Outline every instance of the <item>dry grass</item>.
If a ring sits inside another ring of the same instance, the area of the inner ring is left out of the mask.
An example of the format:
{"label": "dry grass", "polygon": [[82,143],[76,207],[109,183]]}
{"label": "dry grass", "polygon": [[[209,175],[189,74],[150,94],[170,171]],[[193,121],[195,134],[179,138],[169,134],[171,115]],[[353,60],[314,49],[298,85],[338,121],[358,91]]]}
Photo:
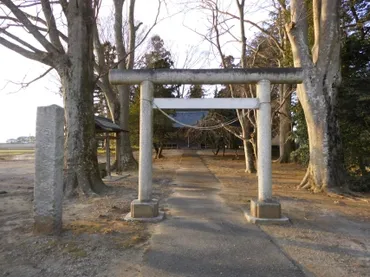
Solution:
{"label": "dry grass", "polygon": [[[370,219],[370,206],[368,202],[344,197],[340,195],[321,193],[313,193],[309,191],[296,189],[303,177],[306,171],[305,167],[293,163],[285,164],[273,163],[272,168],[273,190],[273,196],[281,200],[309,201],[313,204],[319,205],[327,209],[332,208],[338,210],[344,214],[360,216]],[[237,202],[237,204],[248,204],[251,198],[257,197],[257,178],[256,174],[248,174],[244,172],[244,160],[233,160],[234,155],[228,154],[224,156],[213,156],[211,152],[201,151],[202,159],[221,182],[223,186],[222,194],[224,198]],[[370,199],[370,196],[363,194],[363,200]]]}
{"label": "dry grass", "polygon": [[[63,211],[63,232],[59,237],[37,236],[32,235],[32,192],[34,167],[33,160],[7,160],[1,162],[0,191],[7,190],[6,194],[1,195],[0,206],[1,210],[0,219],[0,249],[1,247],[0,263],[3,273],[12,276],[24,276],[26,271],[28,276],[38,276],[42,277],[55,276],[121,276],[114,273],[115,270],[122,270],[121,263],[124,261],[135,264],[141,258],[147,242],[150,237],[150,224],[134,222],[125,222],[123,219],[130,210],[130,202],[137,198],[138,179],[137,172],[131,172],[124,178],[106,184],[111,188],[107,194],[90,198],[64,200]],[[179,152],[165,151],[165,159],[153,161],[153,198],[162,199],[171,193],[170,183],[175,175],[175,170],[181,155]],[[129,270],[137,272],[136,265]],[[129,274],[126,267],[125,274]]]}
{"label": "dry grass", "polygon": [[[272,169],[273,185],[273,196],[281,202],[283,214],[289,217],[292,224],[284,226],[260,226],[291,258],[315,276],[330,277],[369,276],[370,268],[370,206],[368,202],[353,199],[334,194],[316,193],[305,190],[296,190],[305,173],[305,168],[295,164],[283,164],[273,163]],[[257,197],[257,179],[255,174],[245,174],[244,169],[244,160],[233,160],[233,155],[219,156],[214,156],[208,151],[201,151],[201,156],[208,167],[222,183],[221,196],[231,205],[248,207],[251,198]],[[370,200],[369,196],[364,195],[364,199]]]}
{"label": "dry grass", "polygon": [[65,232],[71,231],[75,236],[85,235],[83,234],[91,235],[95,234],[104,235],[109,235],[113,243],[118,246],[124,248],[130,248],[142,243],[146,242],[150,235],[147,229],[146,224],[133,222],[128,222],[121,220],[108,220],[92,221],[78,220],[70,223],[63,228]]}

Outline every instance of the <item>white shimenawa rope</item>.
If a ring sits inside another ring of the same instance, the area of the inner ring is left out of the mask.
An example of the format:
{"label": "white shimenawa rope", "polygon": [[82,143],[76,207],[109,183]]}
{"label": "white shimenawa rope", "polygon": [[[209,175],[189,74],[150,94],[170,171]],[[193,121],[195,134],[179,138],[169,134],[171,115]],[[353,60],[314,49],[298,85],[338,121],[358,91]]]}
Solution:
{"label": "white shimenawa rope", "polygon": [[158,105],[153,104],[161,113],[171,120],[182,126],[194,129],[201,130],[214,130],[230,125],[238,120],[238,118],[237,117],[229,121],[212,126],[204,126],[206,127],[199,126],[189,125],[181,122],[177,120],[165,112],[157,106]]}

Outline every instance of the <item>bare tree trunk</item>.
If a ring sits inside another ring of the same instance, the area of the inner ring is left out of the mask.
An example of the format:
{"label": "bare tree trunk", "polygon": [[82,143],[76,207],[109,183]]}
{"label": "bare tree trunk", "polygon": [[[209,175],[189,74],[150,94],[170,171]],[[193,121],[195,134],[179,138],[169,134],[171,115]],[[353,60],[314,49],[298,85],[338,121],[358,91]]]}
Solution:
{"label": "bare tree trunk", "polygon": [[120,107],[117,95],[113,88],[110,84],[107,72],[108,73],[111,65],[107,64],[105,55],[105,51],[104,47],[101,43],[96,22],[94,23],[93,30],[93,40],[94,48],[96,56],[97,63],[95,64],[95,68],[99,76],[99,80],[98,80],[97,84],[103,92],[106,100],[111,117],[114,122],[119,122]]}
{"label": "bare tree trunk", "polygon": [[[255,163],[254,165],[255,157],[253,154],[253,148],[250,141],[251,137],[250,127],[251,129],[251,122],[249,117],[246,118],[243,110],[242,113],[238,112],[237,111],[239,120],[242,130],[243,143],[245,158],[245,163],[246,165],[245,172],[250,173],[256,173]],[[241,30],[241,64],[242,68],[247,68],[246,59],[246,40],[244,20],[244,16],[245,0],[241,0],[240,2],[236,0],[238,8],[240,18],[239,22]],[[244,85],[245,95],[248,87]]]}
{"label": "bare tree trunk", "polygon": [[163,145],[161,142],[158,153],[156,157],[156,159],[160,159],[164,157],[162,153],[163,151]]}
{"label": "bare tree trunk", "polygon": [[[121,69],[132,69],[134,64],[135,42],[136,29],[134,25],[134,14],[135,0],[130,0],[129,15],[129,46],[127,52],[123,40],[123,20],[122,16],[123,10],[123,4],[125,0],[114,0],[115,12],[115,21],[114,25],[115,39],[117,50],[117,56],[119,61],[118,68]],[[120,152],[116,157],[117,159],[117,172],[120,172],[137,168],[137,163],[133,156],[129,133],[126,132],[121,134],[119,142],[120,146],[119,148]],[[129,130],[129,117],[130,95],[130,88],[127,84],[122,86],[118,86],[120,109],[120,117],[119,119],[120,127],[125,130]]]}
{"label": "bare tree trunk", "polygon": [[[130,139],[130,132],[124,132],[120,134],[120,139],[119,141],[120,145],[119,149],[120,149],[117,166],[117,172],[120,172],[128,170],[132,170],[137,169],[138,164],[133,155]],[[124,130],[129,130],[129,111],[130,93],[130,89],[128,85],[118,86],[120,104],[121,108],[120,113],[120,120],[119,118],[120,127]]]}
{"label": "bare tree trunk", "polygon": [[288,85],[284,84],[279,86],[280,92],[280,103],[282,103],[281,107],[279,111],[279,150],[280,148],[279,155],[280,155],[279,160],[280,163],[288,163],[290,160],[290,155],[293,149],[293,141],[289,138],[291,134],[291,115],[290,111],[291,105],[291,99],[290,92],[288,89]]}
{"label": "bare tree trunk", "polygon": [[158,159],[163,158],[162,151],[163,153],[163,145],[161,142],[159,148],[157,143],[153,143],[153,146],[155,150],[155,159]]}
{"label": "bare tree trunk", "polygon": [[365,158],[361,155],[358,156],[358,161],[359,167],[361,174],[361,176],[365,176],[369,174],[370,174],[367,170],[366,167],[364,159]]}
{"label": "bare tree trunk", "polygon": [[[341,188],[345,185],[344,161],[340,137],[338,120],[336,114],[338,88],[341,82],[340,63],[339,10],[340,0],[313,0],[312,9],[307,8],[307,3],[303,0],[291,0],[291,21],[286,28],[292,47],[292,52],[295,66],[304,68],[304,78],[303,83],[297,86],[299,99],[305,115],[309,139],[310,160],[306,175],[300,185],[301,188],[310,188],[315,191],[334,190]],[[313,13],[314,45],[310,53],[308,38],[308,28],[307,17],[311,9]]]}
{"label": "bare tree trunk", "polygon": [[239,117],[239,120],[241,124],[243,141],[243,145],[245,157],[245,172],[250,173],[254,173],[257,171],[256,170],[254,162],[255,161],[254,156],[252,144],[250,142],[250,120],[243,117],[244,118]]}
{"label": "bare tree trunk", "polygon": [[153,147],[155,151],[155,157],[156,159],[159,153],[159,148],[157,144],[158,143],[153,143]]}
{"label": "bare tree trunk", "polygon": [[[344,162],[338,122],[336,110],[333,100],[336,101],[337,90],[332,82],[327,81],[325,76],[333,75],[329,72],[318,77],[310,86],[304,86],[300,93],[302,107],[305,112],[309,140],[310,160],[306,176],[300,185],[303,188],[310,188],[315,191],[330,190],[345,186]],[[310,100],[306,97],[307,93],[311,95]],[[319,84],[325,83],[324,87]]]}
{"label": "bare tree trunk", "polygon": [[68,35],[69,39],[68,48],[68,63],[62,65],[57,69],[61,77],[64,91],[64,99],[67,137],[66,168],[66,191],[67,195],[73,195],[77,192],[87,195],[95,193],[101,193],[107,188],[100,178],[97,156],[95,134],[95,127],[93,109],[93,91],[94,87],[93,64],[93,51],[92,36],[91,36],[94,17],[91,1],[70,1],[68,8]]}

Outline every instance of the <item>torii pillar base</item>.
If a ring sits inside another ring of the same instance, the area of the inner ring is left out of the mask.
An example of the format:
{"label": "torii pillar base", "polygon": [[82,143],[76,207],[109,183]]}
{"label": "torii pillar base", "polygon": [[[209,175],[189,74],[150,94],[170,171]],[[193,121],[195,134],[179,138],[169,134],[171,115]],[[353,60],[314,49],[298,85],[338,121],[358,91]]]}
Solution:
{"label": "torii pillar base", "polygon": [[154,199],[153,199],[149,201],[141,201],[138,199],[131,201],[131,209],[130,213],[128,213],[124,219],[127,221],[133,221],[154,222],[161,221],[164,217],[164,213],[159,211],[159,207],[158,200]]}
{"label": "torii pillar base", "polygon": [[250,212],[244,211],[244,214],[248,222],[258,224],[282,224],[289,223],[289,219],[281,215],[281,206],[279,202],[274,200],[268,200],[260,201],[262,200],[253,199],[251,202]]}

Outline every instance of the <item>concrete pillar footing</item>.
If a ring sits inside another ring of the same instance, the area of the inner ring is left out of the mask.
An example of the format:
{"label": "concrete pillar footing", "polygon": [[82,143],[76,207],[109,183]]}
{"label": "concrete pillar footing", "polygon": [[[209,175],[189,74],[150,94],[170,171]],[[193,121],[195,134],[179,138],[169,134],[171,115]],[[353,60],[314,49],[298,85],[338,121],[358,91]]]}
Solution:
{"label": "concrete pillar footing", "polygon": [[245,210],[243,211],[246,218],[248,222],[258,224],[284,224],[290,222],[288,218],[281,215],[281,206],[279,202],[275,200],[262,200],[252,199],[251,201],[250,212]]}
{"label": "concrete pillar footing", "polygon": [[130,221],[147,222],[153,222],[153,223],[162,221],[164,219],[165,215],[165,213],[160,211],[159,212],[157,217],[147,218],[134,218],[131,216],[131,212],[127,214],[124,218],[125,221]]}
{"label": "concrete pillar footing", "polygon": [[159,211],[159,209],[158,200],[154,199],[153,199],[149,201],[141,201],[138,199],[136,199],[131,202],[131,211],[125,216],[124,220],[129,221],[137,221],[154,222],[161,221],[164,217],[164,213]]}
{"label": "concrete pillar footing", "polygon": [[280,218],[271,218],[273,219],[267,218],[259,218],[251,216],[250,212],[245,210],[244,213],[245,218],[246,218],[249,223],[257,224],[272,225],[281,225],[290,224],[290,221],[288,217],[283,216]]}
{"label": "concrete pillar footing", "polygon": [[280,218],[281,216],[281,206],[279,202],[278,201],[269,199],[270,200],[262,200],[252,199],[250,203],[251,213],[251,215],[257,218]]}

